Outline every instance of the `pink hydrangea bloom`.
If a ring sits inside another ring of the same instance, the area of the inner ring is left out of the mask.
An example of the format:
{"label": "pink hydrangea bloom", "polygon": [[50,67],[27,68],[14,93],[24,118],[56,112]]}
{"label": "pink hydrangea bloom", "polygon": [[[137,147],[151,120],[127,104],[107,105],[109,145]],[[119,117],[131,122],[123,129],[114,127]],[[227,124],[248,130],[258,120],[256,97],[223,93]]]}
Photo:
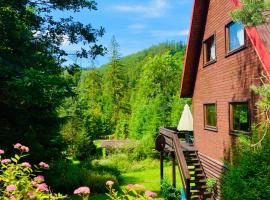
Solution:
{"label": "pink hydrangea bloom", "polygon": [[38,184],[37,187],[38,190],[45,192],[49,192],[48,185],[47,187],[46,183],[41,183],[43,184]]}
{"label": "pink hydrangea bloom", "polygon": [[12,200],[16,200],[16,198],[13,194],[12,197],[11,195],[9,199]]}
{"label": "pink hydrangea bloom", "polygon": [[110,180],[109,179],[106,183],[107,186],[112,187],[112,186],[114,183],[114,182]]}
{"label": "pink hydrangea bloom", "polygon": [[90,188],[88,187],[83,186],[85,187],[80,187],[75,190],[74,193],[74,194],[79,195],[86,195],[90,194]]}
{"label": "pink hydrangea bloom", "polygon": [[22,165],[22,166],[27,168],[31,168],[31,164],[27,162],[23,162]]}
{"label": "pink hydrangea bloom", "polygon": [[1,162],[4,164],[9,163],[12,161],[9,159],[3,159]]}
{"label": "pink hydrangea bloom", "polygon": [[5,151],[0,149],[0,155],[2,155],[6,152]]}
{"label": "pink hydrangea bloom", "polygon": [[127,188],[130,190],[134,188],[134,185],[132,184],[128,184]]}
{"label": "pink hydrangea bloom", "polygon": [[29,152],[29,147],[25,146],[21,146],[20,149],[21,151],[26,153]]}
{"label": "pink hydrangea bloom", "polygon": [[35,199],[36,197],[35,193],[33,192],[28,192],[27,195],[29,198],[30,199]]}
{"label": "pink hydrangea bloom", "polygon": [[18,143],[14,145],[15,150],[16,149],[20,149],[22,146],[22,144]]}
{"label": "pink hydrangea bloom", "polygon": [[10,185],[6,187],[6,189],[8,192],[13,191],[17,189],[16,185]]}
{"label": "pink hydrangea bloom", "polygon": [[44,176],[40,175],[36,177],[35,176],[34,181],[35,181],[40,183],[45,181],[45,180]]}
{"label": "pink hydrangea bloom", "polygon": [[157,197],[157,193],[150,191],[145,191],[145,195],[148,197]]}
{"label": "pink hydrangea bloom", "polygon": [[39,184],[35,181],[31,181],[31,184],[35,187],[39,186],[37,185]]}
{"label": "pink hydrangea bloom", "polygon": [[44,162],[40,162],[39,165],[41,168],[45,169],[49,169],[49,165],[48,164]]}

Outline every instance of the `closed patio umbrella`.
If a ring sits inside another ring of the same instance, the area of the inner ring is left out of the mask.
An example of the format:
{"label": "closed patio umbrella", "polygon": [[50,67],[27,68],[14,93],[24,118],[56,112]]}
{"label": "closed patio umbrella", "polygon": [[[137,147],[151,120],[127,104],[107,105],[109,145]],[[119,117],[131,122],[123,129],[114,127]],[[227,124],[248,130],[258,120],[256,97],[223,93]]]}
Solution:
{"label": "closed patio umbrella", "polygon": [[188,104],[185,105],[185,106],[182,114],[178,125],[177,130],[181,132],[193,132],[193,117]]}

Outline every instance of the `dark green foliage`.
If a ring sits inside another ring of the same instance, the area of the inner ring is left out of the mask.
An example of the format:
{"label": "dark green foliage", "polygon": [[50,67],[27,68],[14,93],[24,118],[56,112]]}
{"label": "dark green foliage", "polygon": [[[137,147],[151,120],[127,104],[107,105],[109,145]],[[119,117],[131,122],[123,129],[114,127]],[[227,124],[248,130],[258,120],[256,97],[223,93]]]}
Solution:
{"label": "dark green foliage", "polygon": [[[222,195],[224,200],[240,200],[244,199],[251,200],[257,200],[268,199],[270,195],[270,155],[269,157],[270,151],[269,140],[266,140],[262,148],[258,150],[248,148],[242,150],[240,154],[237,158],[238,159],[236,164],[230,166],[228,172],[223,176],[222,181]],[[268,144],[265,143],[268,142]]]}
{"label": "dark green foliage", "polygon": [[178,189],[177,189],[170,184],[167,179],[165,179],[162,181],[161,188],[162,196],[163,196],[165,200],[180,200],[181,198],[181,191]]}
{"label": "dark green foliage", "polygon": [[38,160],[52,158],[56,155],[60,156],[59,151],[62,145],[61,139],[58,134],[58,126],[61,122],[55,109],[61,104],[63,99],[68,96],[73,95],[72,89],[69,85],[69,81],[62,75],[64,70],[61,65],[68,53],[64,51],[60,48],[62,42],[67,39],[73,44],[80,42],[84,42],[91,47],[76,53],[79,57],[95,56],[103,53],[103,48],[96,44],[98,37],[103,35],[104,29],[95,30],[89,25],[84,25],[75,21],[71,18],[54,19],[52,12],[57,11],[77,11],[82,8],[96,9],[96,2],[84,0],[80,1],[49,0],[47,1],[20,0],[18,1],[0,1],[0,111],[0,146],[8,146],[17,142],[21,142],[29,146],[33,150],[31,156]]}
{"label": "dark green foliage", "polygon": [[269,116],[270,88],[270,84],[263,84],[262,86],[258,87],[253,86],[253,90],[261,96],[260,100],[256,104],[257,106],[257,110],[260,122],[253,129],[253,133],[252,137],[243,136],[239,138],[238,144],[234,150],[234,156],[232,162],[233,164],[229,165],[229,169],[222,178],[222,195],[224,200],[238,200],[242,199],[253,200],[269,199],[270,193],[270,147]]}
{"label": "dark green foliage", "polygon": [[51,169],[47,173],[45,177],[48,180],[46,181],[55,191],[69,194],[77,188],[81,186],[87,186],[91,188],[91,193],[103,193],[107,192],[106,187],[106,181],[110,180],[114,181],[117,189],[119,186],[118,181],[120,177],[120,173],[117,169],[113,168],[106,167],[98,165],[93,166],[90,161],[85,161],[78,164],[73,164],[69,161],[55,161],[50,165]]}

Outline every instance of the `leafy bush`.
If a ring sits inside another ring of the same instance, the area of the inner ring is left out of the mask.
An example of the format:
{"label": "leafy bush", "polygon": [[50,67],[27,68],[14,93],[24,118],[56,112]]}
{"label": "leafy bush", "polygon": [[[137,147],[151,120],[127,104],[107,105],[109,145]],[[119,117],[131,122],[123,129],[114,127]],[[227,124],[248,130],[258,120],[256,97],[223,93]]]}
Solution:
{"label": "leafy bush", "polygon": [[222,178],[222,199],[227,200],[234,200],[269,199],[270,193],[270,134],[269,130],[270,126],[269,120],[270,96],[270,84],[264,84],[259,87],[253,87],[253,90],[260,95],[260,100],[256,103],[257,107],[257,111],[259,115],[260,122],[254,129],[252,137],[243,136],[239,139],[237,147],[234,149],[234,153],[233,164],[229,164],[229,169]]}
{"label": "leafy bush", "polygon": [[120,194],[116,191],[113,188],[114,182],[110,180],[106,182],[107,188],[109,192],[110,193],[106,195],[112,200],[129,200],[133,199],[142,200],[151,200],[156,198],[157,197],[157,193],[150,191],[145,190],[145,188],[143,185],[135,184],[136,185],[131,184],[130,183],[126,189],[123,189],[122,194]]}
{"label": "leafy bush", "polygon": [[102,193],[106,191],[105,184],[108,179],[115,181],[117,187],[119,186],[118,181],[120,173],[117,169],[113,168],[98,166],[97,165],[93,166],[88,161],[82,162],[76,165],[71,163],[70,161],[54,161],[51,165],[51,170],[47,173],[48,179],[48,183],[50,183],[56,191],[64,192],[67,193],[80,186],[83,185],[90,187],[92,192],[97,193]]}
{"label": "leafy bush", "polygon": [[238,158],[237,162],[233,165],[229,165],[229,169],[222,179],[222,199],[227,200],[239,200],[246,199],[244,200],[265,199],[269,199],[270,193],[270,155],[270,140],[268,139],[263,142],[268,145],[263,145],[261,149],[255,150],[248,146],[244,149],[242,148],[238,154]]}
{"label": "leafy bush", "polygon": [[181,198],[181,191],[177,189],[170,184],[166,178],[162,181],[161,187],[161,191],[163,196],[165,200],[180,200]]}
{"label": "leafy bush", "polygon": [[49,165],[43,162],[39,162],[39,167],[35,166],[35,170],[30,163],[21,161],[25,156],[26,158],[28,151],[29,153],[29,148],[18,143],[13,148],[20,150],[20,154],[17,154],[13,157],[9,159],[2,159],[2,156],[6,153],[2,150],[0,150],[0,159],[1,163],[0,174],[0,193],[1,199],[6,200],[14,200],[18,199],[22,200],[33,199],[61,199],[66,198],[60,194],[55,194],[51,192],[48,186],[45,182],[44,177],[40,175],[36,177],[35,173],[39,173],[41,169],[49,169]]}

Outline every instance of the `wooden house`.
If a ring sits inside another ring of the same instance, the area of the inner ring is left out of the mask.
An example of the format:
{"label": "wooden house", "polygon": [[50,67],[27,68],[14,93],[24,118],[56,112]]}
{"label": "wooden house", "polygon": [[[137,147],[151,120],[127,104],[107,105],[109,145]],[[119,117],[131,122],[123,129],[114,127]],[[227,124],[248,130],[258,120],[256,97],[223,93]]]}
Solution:
{"label": "wooden house", "polygon": [[[229,159],[231,155],[231,149],[240,133],[250,134],[251,130],[251,124],[256,121],[255,103],[258,98],[250,89],[251,85],[261,85],[260,79],[263,74],[269,77],[270,73],[270,24],[266,23],[256,27],[245,28],[242,24],[233,22],[230,16],[231,12],[240,5],[239,0],[194,0],[194,5],[188,42],[181,86],[181,98],[192,98],[192,109],[194,121],[194,145],[191,149],[186,148],[184,144],[178,145],[176,140],[173,135],[174,130],[170,130],[162,128],[160,132],[160,138],[157,139],[157,145],[164,144],[161,152],[166,152],[166,147],[171,145],[171,149],[167,148],[177,159],[182,173],[182,178],[188,199],[195,195],[194,199],[198,198],[207,199],[207,195],[204,196],[205,190],[200,186],[203,179],[195,178],[199,180],[194,184],[199,183],[197,189],[189,183],[193,181],[189,174],[190,168],[185,166],[189,165],[191,160],[195,160],[201,170],[200,175],[210,177],[219,178],[224,170],[224,160]],[[216,200],[221,198],[219,190],[217,190]],[[192,193],[192,186],[194,190]]]}

